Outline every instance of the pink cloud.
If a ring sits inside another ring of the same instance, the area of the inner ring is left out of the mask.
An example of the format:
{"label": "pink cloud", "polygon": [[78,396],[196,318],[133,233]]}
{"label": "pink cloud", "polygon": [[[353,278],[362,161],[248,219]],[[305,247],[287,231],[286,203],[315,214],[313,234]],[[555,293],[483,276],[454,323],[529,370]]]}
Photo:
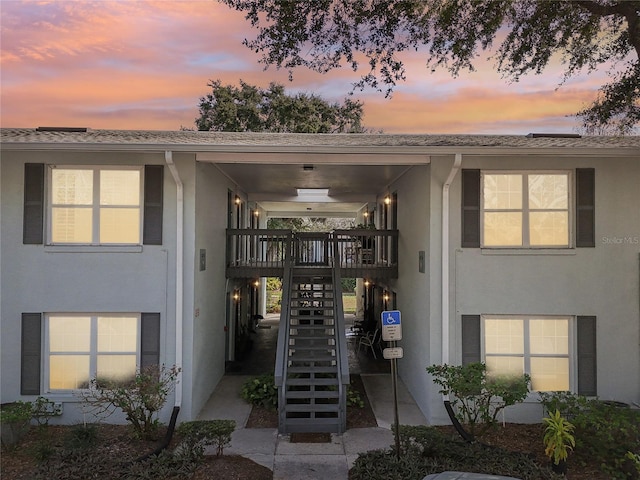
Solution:
{"label": "pink cloud", "polygon": [[[288,82],[288,73],[258,64],[259,55],[242,46],[242,38],[256,36],[242,14],[212,0],[132,1],[5,1],[1,12],[2,126],[33,127],[40,125],[79,125],[94,128],[168,129],[193,126],[199,97],[207,93],[209,79],[219,79],[224,83],[237,84],[239,79],[264,87],[272,81],[283,83],[288,90],[316,93],[332,101],[342,100],[351,90],[351,85],[364,71],[355,74],[347,67],[323,75],[303,69],[295,70],[293,83]],[[453,80],[447,72],[429,73],[420,52],[406,56],[408,82],[399,84],[391,100],[373,91],[355,92],[354,97],[365,102],[365,124],[371,128],[381,128],[388,132],[477,132],[502,128],[516,128],[536,122],[541,125],[557,124],[566,129],[564,116],[575,112],[593,96],[593,89],[602,79],[597,76],[580,78],[557,91],[561,68],[553,68],[550,75],[528,77],[518,84],[509,85],[496,73],[492,62],[481,58],[477,72]]]}

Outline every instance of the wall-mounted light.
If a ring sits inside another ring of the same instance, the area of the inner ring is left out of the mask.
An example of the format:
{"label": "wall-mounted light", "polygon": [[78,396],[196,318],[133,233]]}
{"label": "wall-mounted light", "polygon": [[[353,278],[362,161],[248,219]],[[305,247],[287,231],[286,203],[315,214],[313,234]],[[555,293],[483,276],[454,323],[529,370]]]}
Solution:
{"label": "wall-mounted light", "polygon": [[233,297],[234,301],[238,302],[240,299],[240,295],[238,291],[236,289],[233,294]]}
{"label": "wall-mounted light", "polygon": [[254,216],[257,217],[259,217],[260,214],[258,210],[255,210],[254,212]]}
{"label": "wall-mounted light", "polygon": [[391,202],[391,198],[387,195],[384,199],[384,203],[387,205],[389,205]]}
{"label": "wall-mounted light", "polygon": [[370,282],[367,280],[364,281],[364,286],[368,288],[370,286]]}
{"label": "wall-mounted light", "polygon": [[389,299],[390,298],[388,293],[384,291],[383,298],[386,303]]}
{"label": "wall-mounted light", "polygon": [[369,216],[369,212],[367,211],[366,210],[363,214],[363,215],[365,219]]}
{"label": "wall-mounted light", "polygon": [[236,195],[235,200],[235,204],[238,205],[242,202],[241,201],[240,197]]}
{"label": "wall-mounted light", "polygon": [[259,288],[260,282],[259,280],[255,280],[254,285],[257,289],[258,286]]}

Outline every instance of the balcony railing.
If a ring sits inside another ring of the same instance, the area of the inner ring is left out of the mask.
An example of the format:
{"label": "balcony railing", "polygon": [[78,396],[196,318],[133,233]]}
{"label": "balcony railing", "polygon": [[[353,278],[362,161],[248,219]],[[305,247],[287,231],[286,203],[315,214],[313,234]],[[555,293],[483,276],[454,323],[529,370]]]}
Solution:
{"label": "balcony railing", "polygon": [[286,261],[291,260],[292,265],[311,267],[340,267],[341,277],[397,278],[398,270],[397,230],[378,230],[364,229],[336,230],[330,233],[322,232],[304,232],[294,233],[288,230],[246,229],[227,230],[227,277],[236,278],[263,276],[283,276]]}

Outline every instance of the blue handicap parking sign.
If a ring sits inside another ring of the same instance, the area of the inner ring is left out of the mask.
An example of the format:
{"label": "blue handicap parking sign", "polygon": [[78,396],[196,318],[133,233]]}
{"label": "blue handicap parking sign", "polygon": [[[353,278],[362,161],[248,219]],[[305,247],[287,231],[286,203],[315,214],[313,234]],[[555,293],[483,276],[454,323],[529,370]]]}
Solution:
{"label": "blue handicap parking sign", "polygon": [[382,326],[398,325],[402,324],[401,323],[401,316],[400,311],[382,311]]}

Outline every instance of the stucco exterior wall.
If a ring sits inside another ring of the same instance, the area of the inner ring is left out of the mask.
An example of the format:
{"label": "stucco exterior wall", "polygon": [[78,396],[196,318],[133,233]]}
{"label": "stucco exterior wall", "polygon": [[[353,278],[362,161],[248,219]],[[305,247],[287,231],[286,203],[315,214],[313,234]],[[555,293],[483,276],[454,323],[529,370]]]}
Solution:
{"label": "stucco exterior wall", "polygon": [[[539,250],[461,248],[460,224],[461,192],[460,175],[456,179],[451,192],[451,248],[453,260],[451,271],[452,310],[451,315],[452,362],[461,363],[461,342],[460,323],[462,314],[486,314],[595,315],[597,319],[597,374],[598,396],[603,399],[613,399],[629,403],[640,401],[640,379],[638,375],[640,360],[639,263],[640,241],[640,163],[634,158],[604,158],[536,157],[523,155],[518,157],[464,157],[463,168],[524,170],[595,168],[595,192],[596,248],[543,249]],[[518,414],[520,420],[539,421],[542,413],[538,407],[536,395],[531,395],[530,404],[512,409],[511,414]]]}
{"label": "stucco exterior wall", "polygon": [[[24,164],[28,162],[65,165],[109,164],[128,165],[164,164],[164,157],[159,154],[23,152],[2,153],[1,204],[2,227],[1,236],[1,265],[2,377],[2,403],[20,399],[20,370],[21,312],[61,313],[78,312],[161,312],[161,356],[166,365],[175,362],[174,338],[175,334],[175,279],[173,274],[175,235],[175,185],[167,171],[164,180],[164,202],[163,245],[125,248],[28,245],[22,244],[24,183]],[[77,400],[72,394],[49,394],[43,390],[42,394],[55,401],[65,402],[64,413],[57,421],[71,423],[81,420],[81,415],[77,409]]]}
{"label": "stucco exterior wall", "polygon": [[[198,413],[225,372],[225,346],[226,338],[225,325],[226,306],[225,255],[227,216],[227,191],[233,187],[227,178],[220,173],[214,165],[205,163],[196,163],[197,182],[196,180],[195,224],[194,275],[194,308],[191,317],[193,324],[193,336],[191,344],[194,359],[192,371],[194,380],[193,387],[192,410],[194,417]],[[200,250],[205,250],[206,265],[204,270],[200,269]]]}
{"label": "stucco exterior wall", "polygon": [[[413,166],[389,188],[391,192],[397,191],[398,199],[398,225],[399,235],[398,246],[399,278],[391,283],[398,296],[398,308],[402,314],[403,337],[398,345],[403,347],[404,357],[397,362],[400,375],[427,418],[431,410],[428,395],[430,384],[425,368],[430,362],[433,338],[432,325],[429,320],[432,308],[431,273],[432,268],[430,255],[433,226],[429,216],[432,200],[432,191],[430,183],[431,165]],[[421,251],[425,252],[424,272],[419,270],[419,255]]]}

